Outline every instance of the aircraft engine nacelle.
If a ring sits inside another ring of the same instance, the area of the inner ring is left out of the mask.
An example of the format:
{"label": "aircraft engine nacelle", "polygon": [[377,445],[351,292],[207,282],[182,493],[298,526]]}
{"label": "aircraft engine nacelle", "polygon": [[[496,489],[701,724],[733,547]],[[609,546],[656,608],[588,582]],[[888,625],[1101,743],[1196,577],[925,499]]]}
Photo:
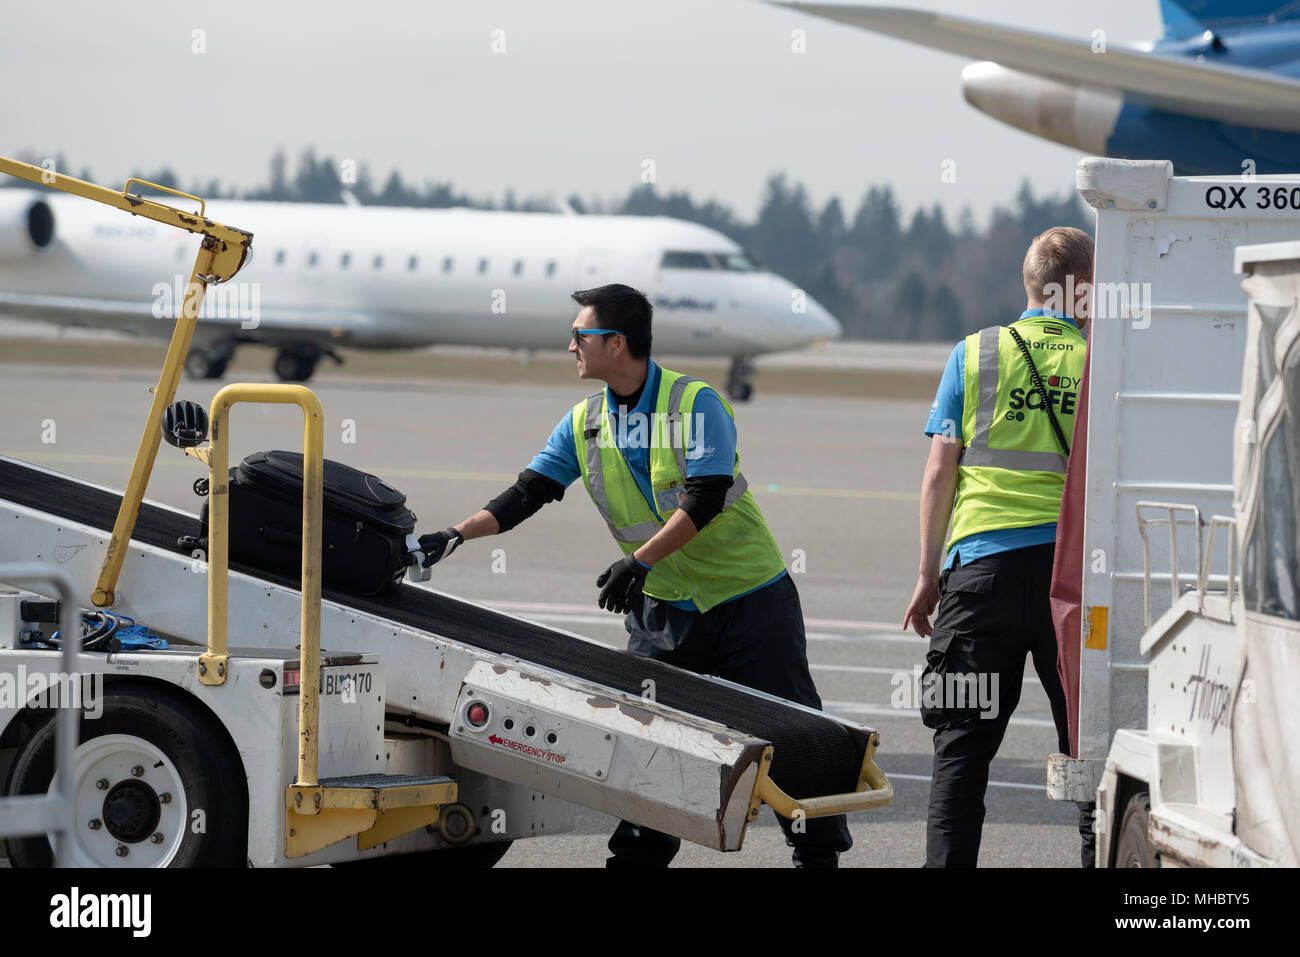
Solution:
{"label": "aircraft engine nacelle", "polygon": [[0,260],[13,260],[31,257],[52,244],[55,238],[55,218],[51,205],[37,194],[26,190],[0,189]]}
{"label": "aircraft engine nacelle", "polygon": [[962,92],[968,103],[1001,122],[1043,138],[1096,155],[1107,155],[1108,145],[1124,103],[1123,96],[1116,91],[1072,84],[1013,70],[996,63],[984,61],[970,64],[962,70]]}

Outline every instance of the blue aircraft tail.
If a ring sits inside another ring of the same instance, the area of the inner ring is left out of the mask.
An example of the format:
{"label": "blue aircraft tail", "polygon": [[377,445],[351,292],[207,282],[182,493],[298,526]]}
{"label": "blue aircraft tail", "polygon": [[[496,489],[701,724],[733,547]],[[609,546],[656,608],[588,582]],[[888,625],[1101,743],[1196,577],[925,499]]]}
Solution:
{"label": "blue aircraft tail", "polygon": [[1232,27],[1300,19],[1300,3],[1283,0],[1159,0],[1165,39],[1185,39],[1205,33]]}

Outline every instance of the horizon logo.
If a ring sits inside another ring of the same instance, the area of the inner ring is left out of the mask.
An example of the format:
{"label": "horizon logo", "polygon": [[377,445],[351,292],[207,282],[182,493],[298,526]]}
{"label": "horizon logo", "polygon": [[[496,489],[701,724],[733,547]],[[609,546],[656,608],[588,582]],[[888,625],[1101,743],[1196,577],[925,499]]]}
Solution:
{"label": "horizon logo", "polygon": [[131,929],[133,937],[148,937],[151,932],[151,893],[119,894],[81,894],[77,886],[73,886],[68,894],[56,894],[51,899],[50,927],[57,928]]}
{"label": "horizon logo", "polygon": [[655,298],[654,303],[655,307],[668,310],[685,309],[693,309],[705,311],[714,311],[716,307],[716,301],[702,301],[690,296],[686,296],[675,299],[667,297]]}

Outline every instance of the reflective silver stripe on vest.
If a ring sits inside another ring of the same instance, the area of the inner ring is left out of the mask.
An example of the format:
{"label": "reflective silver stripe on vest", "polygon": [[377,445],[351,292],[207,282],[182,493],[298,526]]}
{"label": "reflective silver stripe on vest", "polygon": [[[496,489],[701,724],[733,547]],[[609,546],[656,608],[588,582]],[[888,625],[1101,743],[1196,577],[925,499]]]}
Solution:
{"label": "reflective silver stripe on vest", "polygon": [[587,477],[590,494],[600,514],[616,541],[634,543],[645,542],[655,535],[661,527],[658,522],[649,521],[622,528],[616,527],[610,516],[600,453],[599,438],[604,402],[604,391],[588,396],[584,421]]}
{"label": "reflective silver stripe on vest", "polygon": [[687,475],[685,451],[680,406],[686,386],[699,380],[693,377],[683,375],[676,379],[671,387],[667,405],[667,419],[669,438],[676,457],[679,473],[684,480]]}
{"label": "reflective silver stripe on vest", "polygon": [[979,398],[975,421],[975,433],[969,444],[971,449],[987,448],[989,432],[992,426],[996,409],[999,380],[999,346],[1000,326],[993,326],[980,331],[979,338],[978,370],[979,380]]}
{"label": "reflective silver stripe on vest", "polygon": [[959,463],[962,467],[993,467],[1019,471],[1040,471],[1065,474],[1067,459],[1060,453],[988,448],[988,436],[995,417],[999,383],[999,348],[1000,326],[993,326],[980,331],[978,363],[979,381],[979,404],[976,411],[975,432],[968,447],[962,450]]}
{"label": "reflective silver stripe on vest", "polygon": [[[668,428],[680,475],[684,481],[687,475],[686,462],[680,405],[686,386],[700,380],[684,375],[675,380],[670,390],[667,408]],[[739,499],[749,487],[743,473],[737,473],[724,498],[723,507],[729,506]],[[696,441],[700,441],[701,437],[696,436]]]}
{"label": "reflective silver stripe on vest", "polygon": [[1066,474],[1067,459],[1059,453],[1002,449],[976,448],[972,446],[963,451],[959,464],[963,467],[993,467],[1021,471],[1039,471]]}

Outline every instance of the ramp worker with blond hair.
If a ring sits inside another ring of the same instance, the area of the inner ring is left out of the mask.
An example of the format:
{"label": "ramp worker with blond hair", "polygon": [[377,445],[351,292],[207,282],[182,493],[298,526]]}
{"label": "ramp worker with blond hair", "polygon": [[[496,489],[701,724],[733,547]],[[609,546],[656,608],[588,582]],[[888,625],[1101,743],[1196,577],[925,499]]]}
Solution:
{"label": "ramp worker with blond hair", "polygon": [[[1059,227],[1045,231],[1031,242],[1022,268],[1028,307],[1011,325],[986,328],[959,342],[948,360],[924,431],[932,440],[921,488],[919,578],[902,626],[930,639],[920,688],[922,722],[933,731],[934,757],[927,829],[926,867],[975,866],[979,855],[989,769],[1020,696],[1026,655],[1030,656],[1050,703],[1061,753],[1069,753],[1065,695],[1056,668],[1056,643],[1049,598],[1056,528],[1086,350],[1083,330],[1089,317],[1094,244],[1079,228]],[[1090,840],[1090,814],[1081,806],[1081,833]]]}

